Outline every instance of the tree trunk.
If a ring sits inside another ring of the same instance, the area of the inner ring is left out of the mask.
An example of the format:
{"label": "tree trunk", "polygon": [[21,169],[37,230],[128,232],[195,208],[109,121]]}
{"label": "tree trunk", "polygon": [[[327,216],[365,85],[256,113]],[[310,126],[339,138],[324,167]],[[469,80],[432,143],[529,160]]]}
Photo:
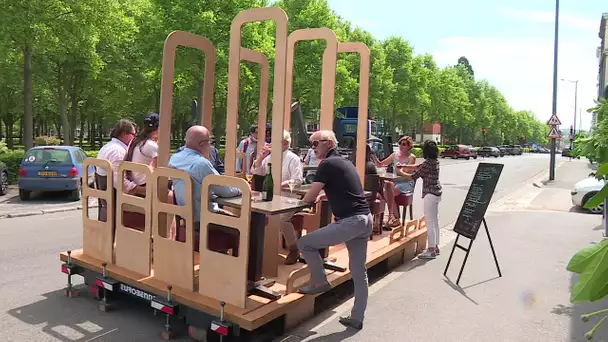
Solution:
{"label": "tree trunk", "polygon": [[24,143],[25,151],[33,147],[33,82],[32,59],[33,52],[32,51],[32,47],[30,43],[26,43],[23,50],[24,58],[24,89],[23,93],[24,99],[24,115],[22,123],[23,129]]}
{"label": "tree trunk", "polygon": [[391,132],[392,143],[394,143],[397,141],[396,124],[396,108],[397,107],[393,106],[392,114],[391,127]]}
{"label": "tree trunk", "polygon": [[58,64],[58,97],[62,130],[59,131],[61,136],[63,139],[63,145],[70,145],[71,138],[70,137],[70,123],[68,118],[67,109],[68,100],[66,96],[65,85],[65,73],[62,66]]}
{"label": "tree trunk", "polygon": [[71,107],[70,128],[71,126],[70,133],[70,140],[69,145],[74,145],[76,130],[77,123],[78,97],[75,90],[71,95]]}
{"label": "tree trunk", "polygon": [[13,149],[14,147],[13,133],[14,117],[12,113],[11,112],[7,112],[4,118],[5,128],[5,141],[9,149]]}
{"label": "tree trunk", "polygon": [[421,111],[420,122],[420,132],[421,136],[420,143],[423,143],[424,141],[424,111],[425,110]]}

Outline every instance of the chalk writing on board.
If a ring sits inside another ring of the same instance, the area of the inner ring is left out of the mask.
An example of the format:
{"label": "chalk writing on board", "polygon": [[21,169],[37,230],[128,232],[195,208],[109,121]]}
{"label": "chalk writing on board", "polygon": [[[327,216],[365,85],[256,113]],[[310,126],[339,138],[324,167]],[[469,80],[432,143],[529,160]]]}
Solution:
{"label": "chalk writing on board", "polygon": [[502,170],[503,164],[480,163],[473,178],[466,197],[460,212],[454,228],[455,232],[468,238],[475,239],[481,223],[484,217],[488,206],[491,201],[494,192]]}

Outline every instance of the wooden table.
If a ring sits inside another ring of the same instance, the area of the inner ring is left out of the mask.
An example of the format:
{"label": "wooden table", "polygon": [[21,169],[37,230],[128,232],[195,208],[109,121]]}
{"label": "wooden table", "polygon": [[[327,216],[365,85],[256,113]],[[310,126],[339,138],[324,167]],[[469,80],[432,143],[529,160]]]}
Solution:
{"label": "wooden table", "polygon": [[405,177],[401,176],[399,176],[391,172],[386,172],[385,170],[379,169],[378,170],[378,174],[380,179],[383,180],[392,181],[406,179]]}
{"label": "wooden table", "polygon": [[[259,196],[255,196],[251,203],[251,217],[250,230],[249,253],[248,279],[249,283],[249,293],[264,297],[273,300],[279,299],[281,295],[269,289],[264,282],[260,282],[262,273],[264,242],[265,240],[266,216],[272,216],[290,212],[299,211],[312,205],[293,198],[275,195],[272,201],[260,201]],[[216,203],[225,206],[240,209],[242,204],[242,199],[240,196],[231,198],[217,198]]]}

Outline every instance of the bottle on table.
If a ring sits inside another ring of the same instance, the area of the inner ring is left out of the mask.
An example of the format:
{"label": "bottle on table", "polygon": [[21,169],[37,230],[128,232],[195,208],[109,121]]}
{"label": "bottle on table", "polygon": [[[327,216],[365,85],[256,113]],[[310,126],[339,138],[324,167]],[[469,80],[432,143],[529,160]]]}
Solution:
{"label": "bottle on table", "polygon": [[273,192],[274,184],[272,176],[272,172],[271,163],[268,163],[268,171],[267,175],[266,175],[263,183],[261,195],[263,201],[272,201],[273,197]]}

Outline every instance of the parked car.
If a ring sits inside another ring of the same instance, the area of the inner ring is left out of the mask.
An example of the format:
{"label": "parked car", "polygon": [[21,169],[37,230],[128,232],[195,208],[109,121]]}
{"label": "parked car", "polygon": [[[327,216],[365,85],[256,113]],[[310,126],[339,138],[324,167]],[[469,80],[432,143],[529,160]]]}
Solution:
{"label": "parked car", "polygon": [[[71,191],[71,198],[78,201],[81,197],[83,166],[84,161],[87,157],[85,153],[81,148],[72,146],[40,146],[28,150],[20,164],[18,183],[20,199],[25,201],[29,199],[31,192],[36,191],[42,192]],[[91,165],[88,171],[89,177],[87,184],[92,185],[94,182],[94,174],[95,168]]]}
{"label": "parked car", "polygon": [[6,165],[2,162],[0,162],[0,196],[6,195],[8,191],[8,170]]}
{"label": "parked car", "polygon": [[450,146],[445,149],[441,154],[442,159],[443,158],[451,158],[455,159],[462,158],[469,160],[472,156],[472,154],[468,147],[464,145],[456,145],[454,146]]}
{"label": "parked car", "polygon": [[502,156],[500,151],[498,148],[494,147],[481,147],[478,152],[479,157],[480,156],[487,157],[500,157]]}
{"label": "parked car", "polygon": [[564,157],[570,157],[571,155],[571,149],[569,148],[564,148],[561,153],[561,156]]}
{"label": "parked car", "polygon": [[523,148],[519,145],[509,145],[510,149],[511,147],[510,154],[513,155],[522,155],[523,153]]}
{"label": "parked car", "polygon": [[505,145],[500,145],[502,146],[498,146],[498,148],[504,150],[504,155],[512,155],[513,148],[511,147],[513,146]]}
{"label": "parked car", "polygon": [[500,156],[501,157],[506,156],[504,155],[508,155],[507,149],[503,146],[497,146],[496,148],[499,150]]}
{"label": "parked car", "polygon": [[[576,183],[571,191],[571,197],[573,205],[580,207],[584,207],[588,200],[589,200],[603,188],[605,184],[605,180],[599,180],[594,177],[590,177]],[[585,209],[594,214],[599,214],[603,213],[603,203],[595,207],[590,209]]]}
{"label": "parked car", "polygon": [[469,145],[468,147],[467,145],[467,147],[471,153],[471,157],[475,159],[477,159],[478,153],[477,149],[474,147]]}

